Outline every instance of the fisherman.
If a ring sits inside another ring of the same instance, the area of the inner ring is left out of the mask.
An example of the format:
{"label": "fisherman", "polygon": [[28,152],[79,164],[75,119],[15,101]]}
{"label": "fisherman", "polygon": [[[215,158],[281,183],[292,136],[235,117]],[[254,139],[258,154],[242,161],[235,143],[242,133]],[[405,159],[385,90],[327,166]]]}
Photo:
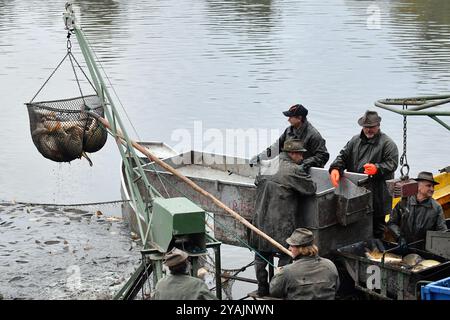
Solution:
{"label": "fisherman", "polygon": [[388,228],[394,235],[397,241],[401,247],[406,247],[407,244],[425,239],[427,231],[447,231],[447,228],[442,207],[437,201],[432,198],[434,191],[434,185],[440,184],[434,180],[432,173],[423,171],[419,173],[417,178],[415,179],[418,183],[418,191],[416,195],[411,196],[406,199],[406,204],[399,202],[392,211],[388,224]]}
{"label": "fisherman", "polygon": [[345,170],[352,172],[363,173],[369,175],[369,181],[368,186],[372,193],[373,217],[373,234],[375,238],[382,238],[384,234],[385,220],[385,216],[390,212],[391,208],[392,199],[387,189],[386,180],[393,178],[395,170],[397,169],[399,156],[397,147],[393,140],[384,133],[380,131],[380,125],[381,119],[375,111],[368,111],[358,120],[358,124],[362,127],[361,133],[351,138],[331,165],[329,169],[331,182],[337,188],[340,178]]}
{"label": "fisherman", "polygon": [[318,248],[314,243],[314,237],[312,232],[305,228],[297,228],[286,241],[289,245],[289,249],[294,256],[294,262],[279,269],[279,271],[272,279],[270,283],[270,294],[271,296],[288,300],[334,300],[337,291],[339,287],[339,277],[337,269],[333,262],[318,255]]}
{"label": "fisherman", "polygon": [[255,164],[263,160],[272,159],[281,153],[285,140],[296,139],[300,139],[307,150],[303,155],[304,159],[302,166],[307,170],[311,167],[323,167],[329,159],[329,154],[326,147],[326,143],[318,131],[307,119],[308,110],[301,104],[292,105],[289,110],[283,112],[284,116],[288,117],[288,121],[291,125],[287,128],[275,143],[264,151],[250,160],[250,164]]}
{"label": "fisherman", "polygon": [[200,279],[189,275],[188,271],[190,263],[188,261],[188,254],[178,248],[174,248],[165,255],[164,263],[169,269],[171,274],[159,281],[156,286],[154,300],[217,300],[216,296],[211,293],[205,283]]}
{"label": "fisherman", "polygon": [[[302,196],[311,196],[315,194],[316,190],[316,184],[312,181],[311,177],[300,165],[303,161],[303,153],[307,152],[303,145],[302,141],[295,139],[284,141],[284,147],[279,157],[277,171],[272,174],[265,174],[261,173],[257,175],[255,183],[257,187],[256,194],[255,213],[253,219],[253,224],[259,229],[270,236],[279,243],[283,243],[284,241],[298,225],[299,211],[299,205],[302,200]],[[258,283],[258,296],[266,296],[269,292],[268,272],[266,271],[267,262],[275,256],[278,252],[269,242],[252,232],[250,242],[257,251],[259,252],[255,254],[255,266],[256,276]],[[278,266],[283,266],[291,261],[291,257],[285,254],[279,253],[279,257]]]}

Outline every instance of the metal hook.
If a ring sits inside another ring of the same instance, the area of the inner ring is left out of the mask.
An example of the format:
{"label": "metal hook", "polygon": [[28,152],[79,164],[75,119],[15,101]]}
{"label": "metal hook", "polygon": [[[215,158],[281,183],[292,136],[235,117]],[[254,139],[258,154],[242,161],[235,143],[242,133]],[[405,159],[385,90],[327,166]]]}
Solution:
{"label": "metal hook", "polygon": [[[401,177],[402,180],[408,180],[409,176],[410,166],[406,163],[407,164],[403,164],[400,169]],[[406,176],[403,171],[403,170],[406,166]]]}
{"label": "metal hook", "polygon": [[71,31],[73,31],[75,26],[75,22],[76,22],[74,11],[72,7],[72,3],[71,2],[67,2],[65,5],[66,12],[64,13],[63,14],[63,20],[65,25],[65,29]]}

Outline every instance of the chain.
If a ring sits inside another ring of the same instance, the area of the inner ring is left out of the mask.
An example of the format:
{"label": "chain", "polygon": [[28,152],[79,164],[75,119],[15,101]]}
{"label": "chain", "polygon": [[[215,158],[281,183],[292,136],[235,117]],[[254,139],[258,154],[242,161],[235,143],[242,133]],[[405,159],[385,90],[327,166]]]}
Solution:
{"label": "chain", "polygon": [[70,30],[67,35],[67,52],[70,53],[71,53],[72,43],[71,45],[70,37],[71,35]]}
{"label": "chain", "polygon": [[[408,177],[409,171],[409,167],[407,159],[407,115],[403,115],[403,152],[400,158],[400,162],[401,168],[400,167],[401,178],[402,180],[406,180],[410,177]],[[403,110],[407,110],[408,107],[405,101],[403,104]],[[404,168],[406,168],[406,175],[403,171]]]}

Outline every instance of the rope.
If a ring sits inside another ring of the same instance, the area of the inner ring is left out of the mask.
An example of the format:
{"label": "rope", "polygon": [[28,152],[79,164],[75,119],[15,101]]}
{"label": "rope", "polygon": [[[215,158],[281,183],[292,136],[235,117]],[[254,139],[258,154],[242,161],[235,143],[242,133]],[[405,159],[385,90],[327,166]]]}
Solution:
{"label": "rope", "polygon": [[131,120],[119,97],[113,85],[104,69],[100,59],[98,57],[92,46],[89,41],[86,35],[84,35],[84,37],[90,48],[92,52],[104,74],[107,80],[109,85],[113,91],[126,117],[138,139],[138,140],[142,140],[141,139],[138,134],[136,129],[131,121]]}
{"label": "rope", "polygon": [[[274,268],[276,266],[273,264],[265,258],[254,248],[244,241],[238,236],[236,232],[232,231],[231,230],[231,229],[219,222],[217,220],[214,215],[208,212],[206,212],[214,221],[216,223],[219,225],[239,242],[249,249],[251,251],[255,252],[255,255],[256,254]],[[166,182],[172,186],[175,190],[187,198],[188,198],[188,196],[169,181],[164,177],[163,177]]]}
{"label": "rope", "polygon": [[[104,69],[100,59],[98,57],[86,35],[84,35],[85,40],[97,61],[106,78],[111,89],[113,90],[114,94],[118,101],[120,106],[132,128],[138,140],[142,140],[139,135],[129,116],[129,115],[124,107],[122,102],[115,89],[108,75]],[[154,170],[164,189],[168,197],[170,197],[170,195],[163,182],[161,179],[159,172],[155,170],[154,164],[150,164],[153,166],[153,170]]]}
{"label": "rope", "polygon": [[[214,215],[211,215],[211,213],[207,212],[208,215],[212,216],[214,222],[221,226],[223,229],[231,235],[237,240],[251,251],[252,251],[271,266],[275,268],[276,266],[273,264],[259,253],[256,249],[251,246],[246,242],[239,237],[236,232],[232,231],[226,226],[223,224],[217,221]],[[232,234],[233,232],[234,234],[234,235]]]}
{"label": "rope", "polygon": [[131,200],[114,200],[116,201],[98,202],[88,203],[68,204],[64,204],[44,203],[20,202],[14,201],[14,204],[24,205],[31,206],[45,206],[66,207],[77,207],[90,206],[101,205],[116,204],[129,202]]}
{"label": "rope", "polygon": [[[81,97],[83,101],[84,105],[86,105],[86,102],[85,102],[83,93],[81,87],[80,82],[78,78],[74,64],[72,60],[71,47],[71,45],[68,45],[68,49],[69,59],[71,63],[72,68],[77,84],[78,88],[80,92]],[[70,38],[69,40],[70,34],[69,32],[68,37],[68,43],[70,43]],[[83,110],[84,109],[80,110],[83,111]]]}
{"label": "rope", "polygon": [[80,70],[83,74],[93,89],[98,96],[98,93],[95,87],[91,81],[90,80],[86,73],[84,71],[80,64],[78,62],[73,54],[71,54],[71,56],[77,65]]}
{"label": "rope", "polygon": [[33,102],[36,97],[42,90],[58,69],[69,54],[68,52],[59,63],[56,68],[55,68],[47,79],[41,87],[33,97],[30,102],[30,105]]}

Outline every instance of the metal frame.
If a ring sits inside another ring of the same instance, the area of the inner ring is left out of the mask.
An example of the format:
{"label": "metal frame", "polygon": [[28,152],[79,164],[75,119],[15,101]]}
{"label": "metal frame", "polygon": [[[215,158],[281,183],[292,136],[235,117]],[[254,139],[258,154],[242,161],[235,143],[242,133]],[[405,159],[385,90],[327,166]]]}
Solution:
{"label": "metal frame", "polygon": [[[450,103],[450,95],[437,95],[433,96],[424,96],[401,98],[394,98],[382,99],[375,102],[375,106],[387,110],[400,114],[404,116],[428,116],[450,131],[450,125],[438,118],[438,116],[450,116],[450,111],[421,111],[423,110],[442,105]],[[412,105],[416,107],[401,110],[394,107],[395,105],[400,106],[408,106]]]}
{"label": "metal frame", "polygon": [[[153,289],[154,289],[158,281],[163,278],[163,254],[155,248],[141,250],[142,257],[142,261],[137,270],[133,274],[127,282],[114,297],[114,300],[133,300],[136,296],[143,285],[152,273],[153,279]],[[206,243],[206,248],[213,248],[215,255],[215,284],[216,296],[220,301],[222,298],[222,283],[220,246],[221,242],[217,241],[213,238],[207,235],[209,242]],[[192,256],[193,259],[192,264],[193,267],[192,272],[197,274],[198,260],[198,256]]]}
{"label": "metal frame", "polygon": [[[69,34],[75,34],[79,45],[98,95],[105,105],[104,111],[107,119],[111,126],[110,132],[116,139],[117,145],[122,158],[125,164],[129,194],[137,215],[137,219],[140,236],[145,249],[151,239],[150,227],[152,214],[152,202],[155,197],[161,197],[161,194],[150,184],[142,167],[143,162],[137,154],[133,147],[124,125],[119,117],[113,100],[104,81],[103,76],[96,64],[95,56],[88,43],[82,29],[77,23],[74,11],[70,2],[65,5],[66,11],[62,16]],[[142,178],[149,199],[147,202],[140,193],[136,182]],[[119,136],[123,137],[125,145],[120,141]]]}

